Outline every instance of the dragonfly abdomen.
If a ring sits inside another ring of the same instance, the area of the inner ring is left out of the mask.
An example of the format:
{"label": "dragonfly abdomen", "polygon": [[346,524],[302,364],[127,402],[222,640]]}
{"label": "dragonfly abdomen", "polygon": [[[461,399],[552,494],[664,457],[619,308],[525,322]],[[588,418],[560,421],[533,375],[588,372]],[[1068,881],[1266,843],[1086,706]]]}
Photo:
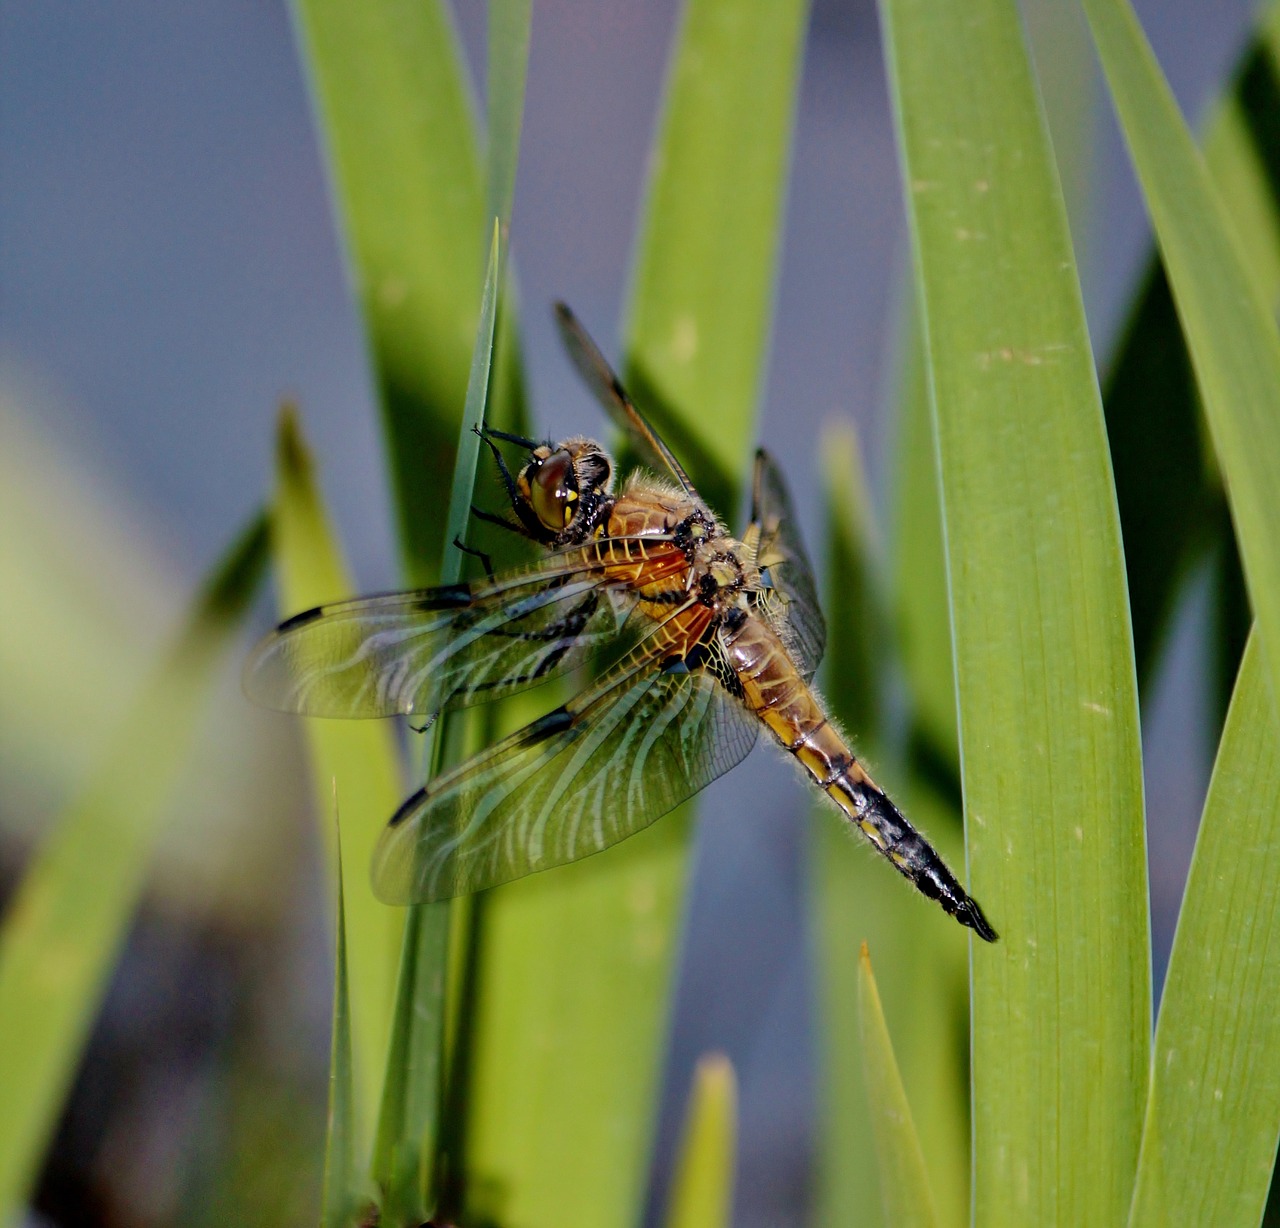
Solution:
{"label": "dragonfly abdomen", "polygon": [[748,618],[739,628],[724,635],[725,648],[739,680],[745,701],[788,752],[794,756],[816,783],[868,839],[923,894],[938,901],[944,910],[989,942],[998,937],[983,914],[924,836],[920,834],[867,774],[791,660],[778,636],[758,618]]}
{"label": "dragonfly abdomen", "polygon": [[827,785],[825,790],[898,870],[911,881],[922,894],[937,900],[946,912],[990,942],[997,940],[996,932],[986,919],[976,901],[970,897],[931,845],[907,820],[884,792],[875,785],[856,762]]}

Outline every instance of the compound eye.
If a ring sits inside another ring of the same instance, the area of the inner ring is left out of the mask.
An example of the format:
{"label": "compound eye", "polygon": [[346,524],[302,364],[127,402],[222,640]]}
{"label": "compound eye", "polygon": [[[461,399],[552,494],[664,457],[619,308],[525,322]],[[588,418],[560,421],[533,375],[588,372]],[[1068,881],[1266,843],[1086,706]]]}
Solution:
{"label": "compound eye", "polygon": [[529,477],[530,501],[537,518],[545,528],[558,533],[569,525],[578,508],[578,495],[572,457],[568,451],[561,450],[552,454]]}

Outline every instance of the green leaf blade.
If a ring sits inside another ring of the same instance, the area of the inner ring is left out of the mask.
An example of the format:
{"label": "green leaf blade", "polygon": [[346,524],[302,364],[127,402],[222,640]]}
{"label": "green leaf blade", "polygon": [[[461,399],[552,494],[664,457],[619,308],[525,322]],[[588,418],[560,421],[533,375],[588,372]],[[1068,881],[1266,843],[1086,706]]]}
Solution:
{"label": "green leaf blade", "polygon": [[919,321],[913,316],[908,328],[906,347],[900,378],[897,495],[895,502],[894,597],[902,656],[912,699],[914,734],[923,750],[958,778],[958,737],[950,618],[947,593],[946,554],[938,487],[936,454],[924,345]]}
{"label": "green leaf blade", "polygon": [[1246,648],[1203,815],[1167,975],[1153,1050],[1152,1078],[1133,1208],[1128,1222],[1135,1228],[1208,1224],[1257,1224],[1266,1201],[1280,1133],[1280,840],[1280,723],[1270,691],[1260,641],[1255,633]]}
{"label": "green leaf blade", "polygon": [[340,0],[293,0],[292,8],[328,159],[332,189],[343,225],[350,269],[362,314],[379,389],[405,569],[413,583],[427,583],[436,566],[459,411],[464,398],[477,319],[488,234],[484,185],[470,87],[451,14],[442,0],[411,4],[377,0],[352,5]]}
{"label": "green leaf blade", "polygon": [[1014,5],[991,0],[943,9],[914,0],[888,0],[882,6],[934,404],[948,555],[971,886],[1003,937],[1000,946],[972,951],[975,1104],[975,1215],[980,1224],[1117,1222],[1127,1210],[1139,1139],[1150,1020],[1146,881],[1137,703],[1118,524],[1099,399],[1061,196]]}
{"label": "green leaf blade", "polygon": [[[1153,676],[1182,581],[1206,550],[1235,552],[1216,462],[1213,458],[1190,360],[1164,269],[1153,253],[1110,366],[1104,397],[1125,547],[1138,674],[1144,688]],[[1247,270],[1264,298],[1274,303],[1280,294],[1280,177],[1280,147],[1273,119],[1280,110],[1280,91],[1275,66],[1280,34],[1280,4],[1273,2],[1264,9],[1259,25],[1204,133],[1204,161],[1222,199],[1230,201],[1233,224],[1248,256]],[[1244,634],[1231,647],[1225,681],[1227,693],[1234,681]]]}
{"label": "green leaf blade", "polygon": [[322,1228],[348,1228],[360,1211],[361,1195],[357,1153],[358,1129],[355,1113],[355,1098],[347,957],[345,909],[341,876],[337,877],[338,899],[336,915],[335,980],[333,1000],[330,1069],[330,1082],[322,1206]]}
{"label": "green leaf blade", "polygon": [[[374,846],[384,824],[400,803],[402,791],[393,730],[388,722],[311,720],[304,723],[318,813],[325,814],[335,794],[342,816],[338,837],[352,971],[352,1016],[357,1118],[364,1155],[384,1070],[389,1038],[398,944],[404,921],[403,911],[387,908],[374,898],[368,878]],[[281,416],[277,444],[277,489],[273,514],[273,548],[279,579],[280,612],[283,618],[325,602],[351,595],[352,587],[330,525],[296,415],[291,409]],[[321,834],[329,850],[334,874],[340,873],[330,824],[325,822]]]}
{"label": "green leaf blade", "polygon": [[[385,1193],[385,1213],[392,1222],[422,1221],[433,1209],[437,1194],[433,1186],[440,1139],[446,1005],[452,906],[448,901],[413,906],[407,915],[372,1170]],[[477,430],[484,422],[492,368],[502,252],[499,221],[495,218],[453,477],[444,542],[443,584],[456,583],[461,577],[463,553],[455,544],[464,538],[469,518],[481,440]],[[457,714],[444,713],[437,719],[423,756],[432,766],[426,777],[455,761],[456,738],[449,737],[461,720]]]}
{"label": "green leaf blade", "polygon": [[499,219],[505,235],[512,213],[521,133],[532,16],[532,0],[494,0],[488,7],[488,135],[487,150],[488,216]]}
{"label": "green leaf blade", "polygon": [[1223,472],[1248,587],[1269,661],[1274,692],[1280,695],[1280,557],[1275,526],[1280,523],[1280,447],[1280,340],[1267,298],[1250,271],[1237,234],[1130,7],[1117,0],[1083,0],[1112,97],[1146,199],[1191,357],[1217,457]]}
{"label": "green leaf blade", "polygon": [[[482,898],[483,951],[478,970],[474,1068],[468,1105],[467,1166],[470,1176],[467,1210],[473,1220],[553,1228],[568,1222],[627,1228],[642,1201],[663,1048],[663,1028],[687,869],[688,820],[676,812],[620,845],[586,860],[496,888]],[[608,1129],[600,1129],[600,1105],[608,1105]]]}
{"label": "green leaf blade", "polygon": [[732,1064],[724,1054],[709,1054],[700,1059],[695,1069],[666,1228],[729,1228],[733,1197],[737,1104],[736,1080]]}
{"label": "green leaf blade", "polygon": [[778,0],[752,8],[719,0],[687,0],[668,81],[664,114],[652,169],[631,287],[625,379],[638,404],[657,426],[713,507],[731,515],[742,476],[748,468],[760,382],[767,350],[772,292],[807,5],[801,0]]}
{"label": "green leaf blade", "polygon": [[[810,857],[820,990],[820,1116],[814,1222],[832,1227],[855,1222],[868,1228],[886,1221],[876,1157],[876,1126],[869,1106],[864,1057],[848,1040],[860,1027],[858,940],[870,941],[879,953],[880,991],[895,1021],[895,1045],[908,1080],[921,1147],[929,1167],[941,1223],[959,1226],[967,1206],[968,1137],[966,1048],[958,1042],[967,1024],[967,945],[962,932],[941,913],[927,908],[878,858],[868,858],[862,839],[825,804],[810,819]],[[869,487],[852,430],[835,428],[825,431],[822,442],[828,513],[827,581],[824,604],[828,617],[829,645],[822,669],[822,685],[833,714],[853,735],[856,752],[951,865],[962,863],[958,816],[940,801],[927,779],[898,753],[882,726],[885,696],[892,671],[888,652],[889,624],[871,515],[864,493]],[[939,516],[930,458],[927,508]],[[937,568],[943,572],[940,528],[935,530]],[[949,661],[949,631],[944,607],[941,618]],[[937,609],[921,609],[922,620],[937,619]],[[954,710],[947,669],[947,703]],[[945,573],[940,597],[945,608]]]}
{"label": "green leaf blade", "polygon": [[861,1047],[880,1173],[880,1182],[886,1224],[894,1228],[933,1228],[937,1219],[924,1158],[898,1067],[871,964],[868,946],[863,942],[859,959],[859,1015]]}
{"label": "green leaf blade", "polygon": [[432,1212],[433,1185],[443,1077],[443,1039],[445,1028],[445,974],[450,938],[450,906],[449,902],[410,906],[405,919],[399,971],[371,1171],[382,1196],[380,1209],[385,1222],[392,1225],[421,1223]]}
{"label": "green leaf blade", "polygon": [[450,491],[444,541],[445,562],[441,574],[441,584],[455,583],[461,578],[463,553],[455,544],[465,540],[470,519],[478,464],[482,441],[479,433],[485,422],[494,354],[494,344],[498,305],[498,290],[503,262],[500,220],[495,216],[481,299],[481,309],[473,351]]}
{"label": "green leaf blade", "polygon": [[49,1138],[145,880],[150,855],[161,833],[169,800],[194,737],[201,708],[226,641],[243,616],[265,569],[268,542],[265,517],[259,516],[242,535],[199,597],[178,642],[161,662],[119,728],[79,797],[65,810],[19,886],[0,927],[0,1141],[0,1223],[16,1222],[35,1175],[40,1153]]}

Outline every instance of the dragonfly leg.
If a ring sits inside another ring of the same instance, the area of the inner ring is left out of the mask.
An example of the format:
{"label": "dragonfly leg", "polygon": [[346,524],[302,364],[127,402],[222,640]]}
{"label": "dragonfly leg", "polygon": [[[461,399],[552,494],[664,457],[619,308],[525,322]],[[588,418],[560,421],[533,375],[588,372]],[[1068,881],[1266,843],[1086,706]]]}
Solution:
{"label": "dragonfly leg", "polygon": [[[511,506],[523,528],[521,534],[542,541],[538,531],[540,526],[530,510],[527,501],[520,496],[515,480],[500,450],[494,442],[494,437],[532,448],[536,446],[531,441],[489,428],[474,427],[475,432],[489,448],[495,460]],[[512,527],[509,522],[497,520],[506,527]],[[490,519],[487,515],[481,519]]]}
{"label": "dragonfly leg", "polygon": [[470,547],[463,542],[460,536],[455,536],[453,543],[458,550],[465,554],[479,559],[489,580],[493,581],[495,574],[490,556],[483,551]]}
{"label": "dragonfly leg", "polygon": [[529,536],[522,525],[515,523],[500,515],[488,511],[473,504],[471,508],[471,513],[473,517],[485,523],[489,523],[524,537]]}
{"label": "dragonfly leg", "polygon": [[412,719],[407,722],[409,729],[414,733],[420,735],[425,734],[435,723],[439,715],[439,712],[433,712],[420,724],[416,724]]}
{"label": "dragonfly leg", "polygon": [[519,504],[519,497],[516,486],[515,479],[506,463],[505,459],[493,439],[495,432],[477,427],[475,431],[491,451],[510,500],[514,506]]}
{"label": "dragonfly leg", "polygon": [[491,438],[495,438],[531,450],[535,449],[538,445],[537,441],[486,425],[472,427],[479,436],[487,441]]}

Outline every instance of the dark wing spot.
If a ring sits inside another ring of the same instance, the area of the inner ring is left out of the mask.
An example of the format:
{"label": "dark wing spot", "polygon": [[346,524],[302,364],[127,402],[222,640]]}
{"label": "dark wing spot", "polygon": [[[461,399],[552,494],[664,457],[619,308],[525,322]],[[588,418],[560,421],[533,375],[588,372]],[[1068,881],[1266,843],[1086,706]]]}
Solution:
{"label": "dark wing spot", "polygon": [[402,803],[390,820],[388,826],[393,828],[400,824],[414,811],[418,808],[427,795],[427,788],[420,788]]}
{"label": "dark wing spot", "polygon": [[428,611],[465,607],[471,603],[472,595],[470,586],[466,584],[456,584],[427,590],[415,604],[417,610]]}
{"label": "dark wing spot", "polygon": [[294,615],[278,625],[277,632],[282,633],[294,630],[320,619],[324,614],[324,607],[316,607]]}
{"label": "dark wing spot", "polygon": [[571,727],[574,722],[574,714],[565,706],[556,709],[529,725],[524,731],[519,744],[521,749],[532,747]]}

